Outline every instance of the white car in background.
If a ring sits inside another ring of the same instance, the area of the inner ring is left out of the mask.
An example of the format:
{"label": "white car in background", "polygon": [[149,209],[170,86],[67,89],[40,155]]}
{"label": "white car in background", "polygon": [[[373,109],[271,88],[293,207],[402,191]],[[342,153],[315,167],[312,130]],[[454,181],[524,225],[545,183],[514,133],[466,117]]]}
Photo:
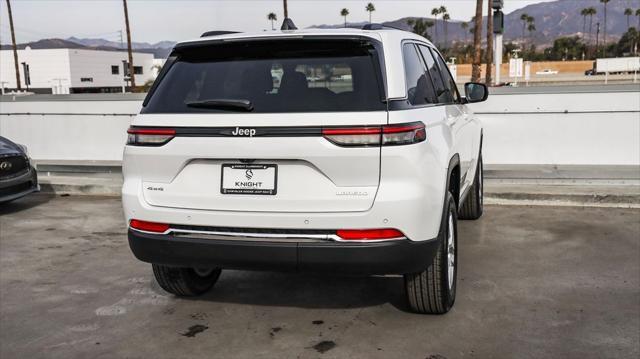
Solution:
{"label": "white car in background", "polygon": [[[465,96],[461,96],[440,53],[428,40],[409,32],[369,25],[367,29],[309,30],[224,34],[178,43],[145,100],[141,113],[132,121],[124,154],[124,182],[122,194],[130,247],[137,258],[151,264],[160,287],[178,296],[200,295],[212,287],[223,269],[318,271],[359,274],[404,274],[406,296],[411,309],[420,313],[445,313],[454,305],[458,261],[457,218],[478,219],[483,211],[482,127],[466,103],[486,100],[488,92],[484,84],[466,83]],[[311,86],[305,73],[325,78]]]}
{"label": "white car in background", "polygon": [[558,70],[544,69],[540,71],[538,71],[537,70],[536,75],[554,75],[558,74]]}

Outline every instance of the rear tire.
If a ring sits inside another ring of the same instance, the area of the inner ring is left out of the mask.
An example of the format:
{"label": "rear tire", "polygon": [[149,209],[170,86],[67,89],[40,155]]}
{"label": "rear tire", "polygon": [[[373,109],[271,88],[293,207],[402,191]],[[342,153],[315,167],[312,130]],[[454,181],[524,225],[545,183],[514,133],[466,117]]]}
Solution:
{"label": "rear tire", "polygon": [[437,253],[428,268],[421,272],[404,275],[406,293],[411,311],[422,314],[443,314],[448,312],[452,307],[455,301],[457,270],[457,214],[455,202],[451,193],[447,193],[445,204],[445,209],[438,239],[440,243]]}
{"label": "rear tire", "polygon": [[217,281],[221,273],[221,269],[196,269],[190,268],[170,267],[156,264],[152,264],[153,272],[156,280],[162,289],[177,296],[195,296],[200,295],[208,291]]}
{"label": "rear tire", "polygon": [[461,206],[459,213],[459,218],[465,220],[474,220],[480,218],[483,212],[483,200],[484,196],[483,191],[483,167],[482,156],[480,155],[477,166],[474,181],[464,202]]}

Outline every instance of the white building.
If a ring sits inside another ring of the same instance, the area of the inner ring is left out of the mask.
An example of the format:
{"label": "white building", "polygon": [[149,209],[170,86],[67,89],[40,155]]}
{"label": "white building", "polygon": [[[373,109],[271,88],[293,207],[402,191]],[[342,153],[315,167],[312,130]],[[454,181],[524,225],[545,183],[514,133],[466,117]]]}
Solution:
{"label": "white building", "polygon": [[[128,54],[124,51],[109,51],[78,49],[32,49],[28,48],[24,50],[18,50],[18,59],[22,89],[38,93],[66,94],[71,93],[89,93],[122,92],[126,85],[124,68],[128,60]],[[155,78],[154,59],[152,54],[133,52],[133,60],[136,85],[140,86]],[[16,90],[16,82],[13,50],[0,50],[0,85],[6,90]],[[30,83],[28,87],[25,79],[25,64],[29,70]]]}

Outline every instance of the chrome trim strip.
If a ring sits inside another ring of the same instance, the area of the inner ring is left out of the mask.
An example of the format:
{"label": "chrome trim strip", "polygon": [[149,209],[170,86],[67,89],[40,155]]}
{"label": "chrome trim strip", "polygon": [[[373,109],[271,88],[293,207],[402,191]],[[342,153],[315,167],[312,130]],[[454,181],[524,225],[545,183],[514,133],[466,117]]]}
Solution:
{"label": "chrome trim strip", "polygon": [[130,229],[143,233],[152,234],[173,234],[177,237],[186,237],[206,239],[234,240],[255,241],[280,242],[334,242],[357,243],[371,243],[401,240],[407,240],[406,236],[386,239],[368,240],[346,240],[341,238],[335,234],[306,234],[284,233],[255,233],[233,232],[209,231],[174,229],[171,228],[162,233],[144,231],[130,227]]}

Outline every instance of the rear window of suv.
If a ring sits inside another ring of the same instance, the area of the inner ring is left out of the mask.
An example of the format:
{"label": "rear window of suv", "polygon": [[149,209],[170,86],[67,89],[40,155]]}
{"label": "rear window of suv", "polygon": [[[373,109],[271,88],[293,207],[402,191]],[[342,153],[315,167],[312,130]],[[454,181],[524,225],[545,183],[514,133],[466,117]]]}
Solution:
{"label": "rear window of suv", "polygon": [[176,49],[177,58],[157,85],[141,113],[189,113],[246,112],[261,113],[363,111],[386,110],[380,65],[375,48],[370,42],[363,40],[330,40],[324,39],[234,41]]}

